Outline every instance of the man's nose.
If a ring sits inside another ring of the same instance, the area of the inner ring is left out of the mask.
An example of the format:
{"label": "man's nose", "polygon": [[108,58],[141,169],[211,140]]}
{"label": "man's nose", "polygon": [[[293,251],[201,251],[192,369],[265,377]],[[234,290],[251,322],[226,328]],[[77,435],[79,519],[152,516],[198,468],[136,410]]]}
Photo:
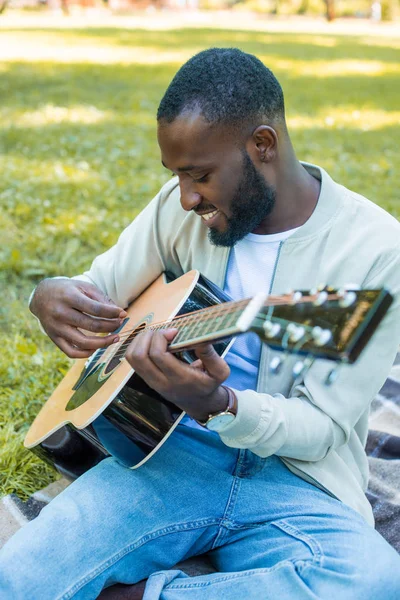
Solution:
{"label": "man's nose", "polygon": [[187,211],[189,211],[193,209],[201,203],[202,199],[201,195],[193,189],[193,183],[189,181],[179,181],[180,188],[180,192],[181,196],[180,200],[182,208]]}

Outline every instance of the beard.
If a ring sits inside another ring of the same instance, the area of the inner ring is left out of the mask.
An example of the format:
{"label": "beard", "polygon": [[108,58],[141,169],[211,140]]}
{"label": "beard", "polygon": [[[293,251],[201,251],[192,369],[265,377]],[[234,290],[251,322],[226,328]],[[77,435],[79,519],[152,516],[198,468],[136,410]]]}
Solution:
{"label": "beard", "polygon": [[271,213],[275,203],[275,189],[267,184],[262,177],[257,171],[247,152],[243,150],[243,177],[238,186],[231,201],[231,217],[227,218],[227,226],[226,230],[221,232],[216,229],[210,228],[208,235],[210,242],[217,246],[231,247],[259,226],[264,219]]}

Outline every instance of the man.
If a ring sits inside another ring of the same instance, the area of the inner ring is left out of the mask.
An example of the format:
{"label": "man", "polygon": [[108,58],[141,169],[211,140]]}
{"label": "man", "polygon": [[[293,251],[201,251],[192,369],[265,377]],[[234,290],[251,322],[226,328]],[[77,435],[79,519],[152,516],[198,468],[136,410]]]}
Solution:
{"label": "man", "polygon": [[[282,90],[276,78],[257,58],[235,49],[210,49],[195,56],[180,69],[167,90],[158,110],[158,139],[163,163],[175,176],[121,236],[116,245],[94,261],[90,270],[78,278],[44,280],[36,289],[30,307],[54,342],[71,357],[85,357],[116,340],[116,335],[100,338],[77,330],[112,332],[124,317],[124,308],[165,269],[177,276],[195,267],[236,298],[247,297],[261,290],[279,294],[291,289],[308,289],[322,282],[338,287],[350,282],[369,288],[386,286],[395,297],[394,305],[355,366],[342,367],[338,381],[330,387],[323,385],[331,366],[318,360],[304,377],[293,382],[290,358],[275,378],[268,371],[270,352],[249,336],[238,338],[224,361],[208,345],[200,349],[195,367],[182,363],[166,350],[176,331],[143,333],[131,345],[125,357],[148,384],[189,414],[156,455],[138,470],[127,470],[110,457],[75,481],[5,546],[0,559],[0,597],[17,599],[96,598],[104,588],[117,582],[133,584],[149,578],[135,589],[145,600],[212,599],[294,599],[323,598],[353,599],[399,598],[400,558],[374,529],[371,509],[364,495],[369,472],[364,451],[369,404],[385,380],[400,342],[400,227],[397,221],[366,199],[333,182],[323,169],[297,161],[286,126]],[[217,573],[190,578],[172,567],[182,559],[207,552]]]}

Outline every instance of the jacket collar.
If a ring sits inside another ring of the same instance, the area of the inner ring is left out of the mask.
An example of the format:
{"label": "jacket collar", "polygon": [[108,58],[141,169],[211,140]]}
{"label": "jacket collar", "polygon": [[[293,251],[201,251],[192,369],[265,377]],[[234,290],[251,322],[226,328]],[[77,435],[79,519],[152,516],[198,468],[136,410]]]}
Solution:
{"label": "jacket collar", "polygon": [[341,209],[344,201],[343,196],[343,187],[333,181],[326,171],[316,165],[304,162],[301,162],[305,169],[313,176],[321,182],[321,186],[320,193],[317,204],[310,218],[289,238],[285,241],[285,245],[296,243],[300,240],[316,234],[330,227],[331,223],[337,214]]}

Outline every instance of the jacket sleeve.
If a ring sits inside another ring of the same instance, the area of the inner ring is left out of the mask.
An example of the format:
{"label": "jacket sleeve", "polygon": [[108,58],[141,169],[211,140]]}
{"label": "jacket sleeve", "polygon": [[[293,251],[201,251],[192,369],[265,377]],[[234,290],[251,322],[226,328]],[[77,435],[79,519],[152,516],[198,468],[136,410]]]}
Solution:
{"label": "jacket sleeve", "polygon": [[166,184],[155,197],[121,234],[116,244],[102,254],[95,258],[89,270],[73,278],[93,283],[121,307],[125,307],[155,280],[165,269],[165,251],[162,247],[163,243],[159,233],[161,208],[164,204],[170,193],[176,186],[176,181],[171,181]]}
{"label": "jacket sleeve", "polygon": [[[263,457],[274,455],[306,461],[317,461],[322,459],[331,451],[346,443],[353,428],[357,429],[357,423],[364,418],[371,402],[386,380],[399,347],[400,339],[400,260],[398,251],[377,274],[372,272],[362,287],[371,289],[385,287],[394,295],[394,302],[355,364],[340,366],[338,380],[328,387],[323,382],[332,368],[332,362],[317,359],[303,380],[292,386],[287,398],[279,394],[258,393],[250,390],[236,391],[238,399],[238,413],[235,421],[224,429],[220,435],[226,445],[239,448],[246,448]],[[362,439],[363,446],[367,441]]]}

